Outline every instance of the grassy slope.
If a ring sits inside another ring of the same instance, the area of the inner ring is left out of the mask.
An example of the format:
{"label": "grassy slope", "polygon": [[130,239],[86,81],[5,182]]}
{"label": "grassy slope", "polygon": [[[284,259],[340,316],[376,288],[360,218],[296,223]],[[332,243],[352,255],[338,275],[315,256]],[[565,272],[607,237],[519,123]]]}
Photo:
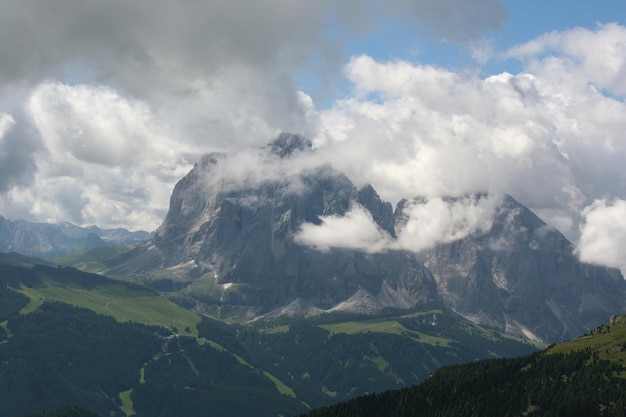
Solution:
{"label": "grassy slope", "polygon": [[[113,316],[117,321],[124,322],[131,321],[148,325],[155,325],[171,329],[175,328],[182,334],[198,338],[197,324],[202,320],[199,315],[177,305],[149,288],[79,271],[73,268],[53,267],[37,258],[26,257],[16,254],[0,254],[0,282],[6,281],[12,288],[29,297],[31,302],[21,310],[20,315],[35,311],[46,299],[58,301],[92,310],[97,313]],[[277,391],[285,395],[295,397],[293,390],[269,372],[262,370],[263,375],[275,384]],[[131,396],[131,391],[120,393],[123,410],[129,415],[134,414]],[[235,354],[235,357],[248,367],[253,367]],[[206,339],[198,339],[199,343],[207,343]],[[24,277],[20,277],[24,270],[29,271]],[[18,269],[6,268],[17,265]],[[2,326],[7,327],[5,321]]]}
{"label": "grassy slope", "polygon": [[[24,314],[36,310],[46,298],[90,309],[98,313],[112,316],[120,322],[132,321],[149,325],[157,325],[171,329],[175,327],[179,332],[192,336],[197,336],[196,326],[200,321],[200,316],[175,304],[147,287],[111,279],[102,276],[81,272],[72,268],[51,267],[39,265],[30,267],[36,262],[36,258],[29,258],[18,256],[7,256],[3,254],[0,281],[4,281],[11,287],[28,296],[32,301],[20,312]],[[11,268],[16,265],[24,270]]]}
{"label": "grassy slope", "polygon": [[401,319],[432,316],[443,312],[439,311],[430,311],[428,312],[419,312],[401,316],[397,319],[391,318],[381,318],[359,321],[350,321],[321,326],[328,330],[333,334],[343,333],[347,334],[368,333],[380,333],[402,335],[410,337],[411,339],[418,340],[423,343],[440,346],[448,346],[452,339],[445,337],[439,337],[408,329],[397,320]]}
{"label": "grassy slope", "polygon": [[[24,313],[35,310],[46,299],[56,300],[93,310],[99,313],[112,316],[121,322],[130,321],[151,325],[157,325],[169,328],[176,327],[181,334],[198,337],[196,326],[200,320],[200,316],[180,307],[146,287],[83,272],[70,268],[36,266],[31,269],[37,278],[23,279],[12,278],[8,280],[9,285],[31,298],[31,303],[20,312]],[[445,348],[452,348],[451,344],[464,344],[455,336],[460,329],[468,337],[490,339],[494,340],[495,332],[481,328],[443,311],[428,311],[367,319],[341,318],[319,322],[318,326],[326,330],[332,335],[344,334],[353,335],[368,333],[406,337],[414,342]],[[294,390],[282,381],[289,381],[281,375],[282,380],[263,369],[258,369],[273,382],[280,393],[291,397],[295,396]],[[268,323],[267,329],[262,322],[255,325],[261,333],[286,333],[290,326]],[[365,358],[374,363],[383,374],[391,367],[382,355],[374,354]],[[4,260],[25,267],[39,263],[36,259],[14,256]],[[133,406],[129,392],[120,393],[125,412],[132,414]],[[436,325],[432,323],[436,316],[439,321]],[[235,355],[238,360],[244,360],[239,355]],[[184,332],[187,327],[191,332]],[[244,365],[251,366],[247,361]],[[4,278],[0,275],[0,282]]]}
{"label": "grassy slope", "polygon": [[[434,333],[430,330],[437,328],[436,317],[445,317],[449,319],[451,313],[446,313],[440,310],[414,312],[396,317],[386,317],[355,321],[347,321],[323,325],[321,326],[333,334],[383,333],[388,334],[403,335],[419,342],[437,346],[448,346],[455,341],[454,334],[459,331],[476,334],[490,340],[495,340],[495,333],[464,320],[459,320],[454,323],[445,331]],[[405,322],[419,320],[432,323],[426,326],[425,331],[419,331],[405,327]],[[521,341],[521,339],[510,336],[497,334],[507,339]],[[542,343],[529,342],[538,348],[546,348]]]}
{"label": "grassy slope", "polygon": [[133,243],[95,248],[82,251],[78,251],[56,259],[54,261],[63,265],[72,265],[84,271],[96,273],[101,272],[115,265],[133,255],[135,251],[143,242]]}
{"label": "grassy slope", "polygon": [[[606,360],[626,366],[626,315],[616,316],[609,324],[601,326],[593,331],[589,334],[575,340],[554,346],[549,349],[547,353],[566,353],[588,349],[598,353],[600,359]],[[626,371],[620,375],[626,379]]]}
{"label": "grassy slope", "polygon": [[35,265],[45,265],[52,266],[53,264],[47,261],[43,260],[39,258],[22,255],[14,252],[7,253],[0,253],[0,263],[3,263],[18,266],[27,267],[31,267]]}

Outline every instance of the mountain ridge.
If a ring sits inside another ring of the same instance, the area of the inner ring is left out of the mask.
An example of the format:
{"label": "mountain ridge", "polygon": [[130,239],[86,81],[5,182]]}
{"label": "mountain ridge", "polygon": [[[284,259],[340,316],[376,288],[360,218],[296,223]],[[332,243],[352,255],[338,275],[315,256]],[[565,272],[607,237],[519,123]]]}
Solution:
{"label": "mountain ridge", "polygon": [[[136,249],[133,255],[106,269],[106,274],[131,275],[199,312],[208,312],[215,306],[241,306],[249,319],[280,310],[299,298],[316,309],[330,310],[364,290],[383,307],[406,308],[448,308],[480,324],[531,339],[555,342],[576,337],[605,321],[610,315],[626,311],[626,283],[618,270],[578,262],[571,242],[510,196],[492,196],[482,193],[460,198],[429,199],[422,197],[402,200],[395,206],[382,200],[371,184],[359,188],[344,174],[327,165],[311,165],[309,158],[316,153],[307,139],[299,135],[283,134],[265,147],[246,155],[207,154],[174,186],[167,215],[151,241]],[[412,239],[423,238],[431,224],[419,218],[430,210],[449,217],[450,226],[442,240],[411,250]],[[366,239],[355,247],[353,236]],[[485,213],[494,213],[488,220]]]}
{"label": "mountain ridge", "polygon": [[138,242],[152,238],[152,233],[141,231],[132,232],[122,228],[108,229],[103,229],[97,226],[81,227],[68,222],[52,223],[29,222],[24,220],[10,220],[0,215],[0,252],[16,252],[26,255],[39,257],[46,260],[50,260],[73,253],[78,251],[121,244]]}

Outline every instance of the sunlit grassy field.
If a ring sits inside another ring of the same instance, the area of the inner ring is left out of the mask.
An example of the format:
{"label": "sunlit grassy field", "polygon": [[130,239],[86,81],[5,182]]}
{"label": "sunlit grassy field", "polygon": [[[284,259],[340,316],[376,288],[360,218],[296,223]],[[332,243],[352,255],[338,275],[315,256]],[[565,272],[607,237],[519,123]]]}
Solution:
{"label": "sunlit grassy field", "polygon": [[144,324],[161,326],[171,329],[175,328],[179,333],[191,336],[197,336],[196,326],[202,318],[197,314],[179,306],[149,288],[134,285],[130,287],[125,283],[103,278],[95,283],[89,281],[89,275],[67,279],[63,279],[63,272],[56,273],[52,276],[44,272],[39,274],[39,279],[35,284],[29,285],[22,283],[16,289],[29,297],[32,301],[20,311],[24,314],[34,311],[46,300],[60,301],[77,306],[90,309],[98,313],[112,316],[117,320],[121,322],[131,321]]}
{"label": "sunlit grassy field", "polygon": [[[597,351],[600,359],[607,360],[621,364],[626,366],[626,315],[622,315],[608,324],[602,326],[592,331],[590,335],[584,336],[575,340],[563,343],[550,348],[548,352],[561,353],[566,353],[579,350],[586,350]],[[626,372],[622,372],[621,376],[626,378]]]}

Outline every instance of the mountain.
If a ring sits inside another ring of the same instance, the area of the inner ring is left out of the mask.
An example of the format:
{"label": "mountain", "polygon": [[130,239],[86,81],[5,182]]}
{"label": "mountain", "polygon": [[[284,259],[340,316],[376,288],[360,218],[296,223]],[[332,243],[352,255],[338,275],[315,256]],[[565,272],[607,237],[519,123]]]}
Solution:
{"label": "mountain", "polygon": [[493,224],[488,233],[471,235],[453,242],[439,245],[425,253],[424,264],[433,274],[445,305],[472,321],[497,328],[508,333],[551,342],[567,340],[581,335],[605,322],[610,315],[626,311],[624,290],[626,282],[618,270],[580,263],[574,253],[574,246],[557,230],[548,226],[525,206],[507,196],[497,210]]}
{"label": "mountain", "polygon": [[315,316],[308,319],[281,317],[238,324],[229,324],[198,315],[177,306],[145,286],[83,272],[73,268],[38,264],[36,259],[15,254],[0,255],[0,417],[41,414],[44,410],[72,405],[85,408],[101,416],[178,417],[198,415],[228,417],[292,415],[357,396],[418,383],[442,366],[488,358],[517,356],[537,350],[536,345],[480,327],[449,311],[385,310],[374,315],[352,314],[338,312]]}
{"label": "mountain", "polygon": [[43,223],[33,223],[22,220],[12,221],[0,216],[0,252],[14,252],[38,257],[49,260],[72,253],[77,251],[120,244],[136,242],[150,239],[153,234],[142,231],[131,232],[123,228],[111,229],[102,229],[96,226],[84,228],[65,222],[57,224]]}
{"label": "mountain", "polygon": [[456,416],[463,417],[496,416],[531,416],[614,417],[623,416],[626,409],[626,369],[623,364],[626,357],[626,316],[614,316],[610,323],[577,340],[552,347],[545,351],[519,358],[490,360],[443,368],[434,373],[428,380],[418,386],[361,397],[348,402],[307,413],[307,417],[371,416],[418,417]]}
{"label": "mountain", "polygon": [[[626,283],[619,270],[579,263],[571,242],[510,196],[505,196],[497,207],[491,227],[416,253],[404,250],[389,250],[370,253],[367,249],[315,248],[300,243],[295,237],[304,224],[319,225],[322,218],[341,218],[356,206],[363,208],[380,230],[393,240],[406,222],[406,208],[426,199],[401,200],[396,207],[382,200],[371,185],[357,188],[347,176],[329,166],[299,169],[288,176],[277,176],[264,180],[252,176],[235,179],[228,154],[208,154],[174,187],[167,216],[151,241],[118,259],[108,259],[106,273],[117,275],[131,274],[185,306],[209,315],[224,306],[240,306],[245,317],[275,316],[283,311],[293,315],[292,302],[308,305],[301,314],[326,311],[377,312],[384,308],[448,308],[475,322],[531,339],[555,342],[573,338],[601,324],[609,315],[626,311]],[[299,135],[283,134],[258,153],[269,166],[306,166],[306,158],[312,154],[311,142]],[[467,198],[477,204],[487,200],[489,196],[478,194]]]}
{"label": "mountain", "polygon": [[[299,244],[292,238],[303,223],[320,224],[319,215],[344,215],[356,202],[366,208],[381,228],[393,234],[394,214],[391,204],[383,202],[371,186],[358,190],[345,175],[328,166],[305,171],[298,176],[287,181],[265,181],[249,187],[229,187],[223,181],[211,184],[222,168],[220,162],[225,155],[213,154],[205,156],[176,186],[173,192],[167,217],[155,233],[154,239],[132,258],[105,272],[111,274],[147,273],[139,277],[160,290],[185,289],[194,298],[190,305],[236,304],[248,306],[254,315],[264,314],[300,299],[326,311],[357,295],[368,295],[373,302],[368,308],[378,311],[385,307],[412,307],[419,304],[427,308],[443,307],[432,274],[411,254],[397,251],[375,254],[352,250],[333,249],[323,252]],[[299,136],[283,135],[265,149],[274,158],[297,158],[310,150],[310,142]],[[202,285],[203,291],[194,291]]]}
{"label": "mountain", "polygon": [[[600,324],[609,316],[626,308],[626,283],[618,270],[579,263],[567,239],[510,196],[506,196],[498,208],[491,228],[419,253],[397,250],[369,253],[365,250],[333,248],[322,250],[301,244],[294,238],[304,224],[320,225],[322,216],[344,217],[354,206],[362,207],[382,231],[393,239],[405,220],[403,209],[412,201],[402,200],[394,210],[391,204],[382,200],[372,186],[357,188],[344,174],[326,166],[300,170],[290,178],[238,181],[228,176],[229,155],[209,153],[174,188],[167,216],[152,240],[106,270],[110,274],[131,274],[188,307],[207,314],[216,306],[243,306],[248,317],[278,314],[296,301],[308,305],[307,311],[326,311],[377,312],[386,307],[403,308],[449,308],[476,322],[529,338],[552,342],[573,338]],[[277,164],[296,163],[312,152],[311,142],[299,135],[283,134],[259,152],[268,161]],[[470,198],[481,200],[488,196],[477,195]]]}

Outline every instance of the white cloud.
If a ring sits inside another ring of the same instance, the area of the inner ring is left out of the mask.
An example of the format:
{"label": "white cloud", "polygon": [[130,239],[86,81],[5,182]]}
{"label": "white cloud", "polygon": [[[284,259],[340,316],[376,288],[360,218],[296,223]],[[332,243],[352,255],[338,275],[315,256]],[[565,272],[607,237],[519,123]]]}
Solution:
{"label": "white cloud", "polygon": [[561,32],[551,32],[526,43],[512,48],[506,55],[528,60],[528,68],[541,76],[555,83],[555,87],[564,83],[568,84],[569,88],[576,87],[583,89],[589,85],[602,89],[610,90],[613,94],[626,95],[626,86],[624,82],[626,75],[626,28],[616,23],[611,23],[599,26],[595,31],[584,28],[576,28]]}
{"label": "white cloud", "polygon": [[[70,86],[58,83],[40,84],[30,98],[28,107],[35,123],[45,143],[47,150],[57,162],[70,159],[79,162],[114,167],[128,166],[144,159],[146,154],[157,154],[156,149],[167,152],[161,157],[174,159],[173,148],[167,144],[162,132],[167,131],[154,118],[146,104],[140,101],[126,99],[108,87],[85,85]],[[185,152],[184,148],[177,152]]]}
{"label": "white cloud", "polygon": [[14,118],[10,115],[6,114],[0,114],[0,141],[2,138],[9,129],[16,123]]}
{"label": "white cloud", "polygon": [[457,199],[447,199],[435,198],[418,200],[406,203],[402,211],[402,219],[397,226],[397,240],[379,228],[367,210],[356,204],[343,216],[321,216],[319,225],[307,223],[303,225],[293,238],[297,243],[325,251],[331,248],[353,249],[371,253],[383,252],[390,250],[402,250],[418,252],[431,248],[440,243],[449,243],[476,233],[488,232],[491,228],[494,212],[501,199],[497,196],[473,196]]}
{"label": "white cloud", "polygon": [[0,147],[0,208],[3,215],[31,219],[154,229],[164,215],[173,185],[203,153],[221,150],[236,151],[264,145],[280,131],[315,133],[318,115],[310,97],[298,91],[293,80],[296,75],[315,68],[314,78],[329,80],[340,70],[342,44],[350,37],[387,27],[385,22],[401,17],[406,22],[442,22],[433,26],[435,35],[452,39],[472,39],[486,29],[496,27],[502,20],[502,6],[493,0],[474,1],[452,0],[445,4],[399,0],[388,2],[331,1],[265,0],[242,4],[215,0],[182,3],[174,0],[82,2],[59,0],[49,4],[31,0],[0,0],[0,114],[6,114],[16,122],[3,132]]}
{"label": "white cloud", "polygon": [[[626,200],[626,177],[622,162],[626,157],[626,104],[619,97],[626,82],[624,67],[626,60],[626,28],[612,23],[593,31],[578,29],[547,35],[510,50],[509,56],[523,58],[528,66],[519,74],[502,73],[484,78],[473,72],[454,72],[447,69],[400,60],[379,62],[368,56],[354,57],[346,66],[346,74],[354,86],[354,93],[320,114],[320,127],[315,142],[322,151],[325,147],[334,165],[348,173],[359,185],[371,182],[384,199],[394,202],[403,197],[422,195],[432,198],[465,195],[478,192],[510,193],[576,242],[578,237],[581,209],[593,200],[607,195]],[[608,53],[610,64],[600,64],[600,60]]]}
{"label": "white cloud", "polygon": [[448,243],[464,238],[472,234],[488,232],[491,228],[495,210],[502,199],[498,196],[493,195],[488,197],[479,197],[473,196],[450,200],[435,198],[408,204],[402,213],[407,219],[405,224],[397,231],[398,239],[392,246],[393,248],[417,252],[433,247],[437,244]]}
{"label": "white cloud", "polygon": [[58,83],[46,83],[34,90],[28,103],[28,113],[39,134],[42,146],[32,156],[38,167],[31,186],[12,190],[8,194],[10,205],[18,212],[20,207],[28,207],[28,211],[21,213],[46,221],[70,221],[82,224],[102,224],[132,228],[155,229],[164,216],[173,184],[185,174],[199,155],[193,153],[191,147],[168,134],[168,127],[157,121],[147,105],[141,101],[128,99],[108,87],[88,85],[70,86]]}
{"label": "white cloud", "polygon": [[347,249],[355,249],[370,253],[379,252],[388,249],[390,242],[390,236],[378,227],[367,210],[357,204],[343,216],[320,216],[321,225],[304,223],[294,237],[295,241],[300,244],[310,246],[326,252],[332,248]]}
{"label": "white cloud", "polygon": [[611,202],[604,200],[597,200],[583,210],[584,221],[581,227],[581,237],[577,249],[580,259],[584,262],[599,264],[620,268],[622,272],[626,277],[626,201],[619,199]]}

